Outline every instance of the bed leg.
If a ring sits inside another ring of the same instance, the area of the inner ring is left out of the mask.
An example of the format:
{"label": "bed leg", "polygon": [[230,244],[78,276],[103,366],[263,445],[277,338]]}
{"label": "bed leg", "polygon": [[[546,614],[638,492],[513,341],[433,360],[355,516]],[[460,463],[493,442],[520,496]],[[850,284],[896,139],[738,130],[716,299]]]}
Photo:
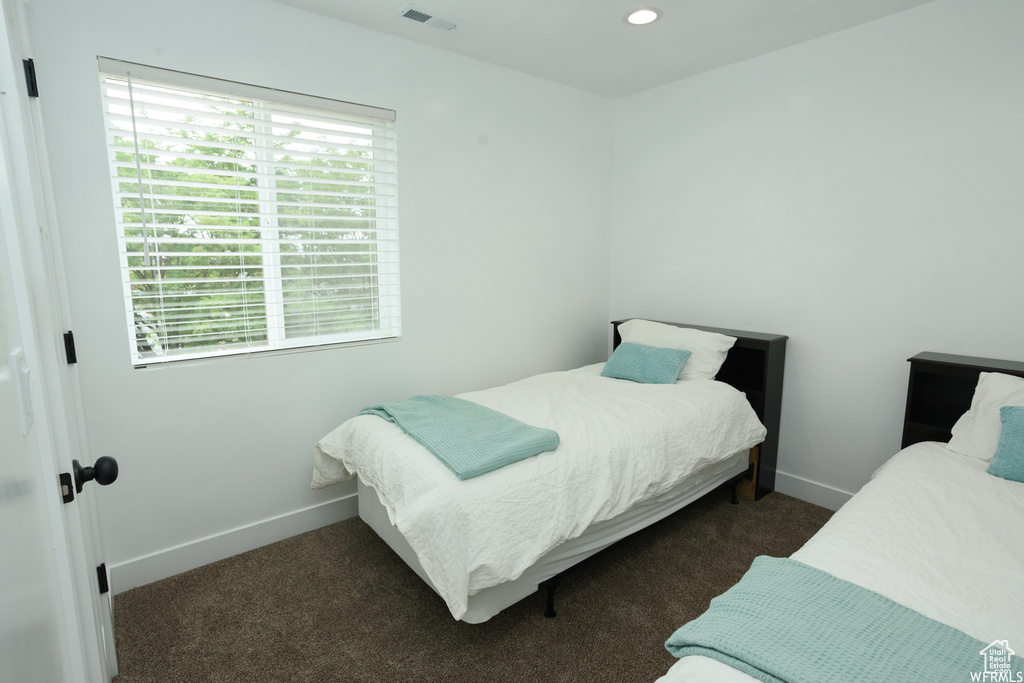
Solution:
{"label": "bed leg", "polygon": [[740,482],[738,479],[732,486],[732,493],[730,502],[734,505],[738,505],[739,501],[738,490]]}
{"label": "bed leg", "polygon": [[560,582],[561,578],[556,576],[541,583],[540,586],[546,589],[546,607],[543,615],[547,618],[555,618],[557,614],[554,608],[554,594],[556,589]]}

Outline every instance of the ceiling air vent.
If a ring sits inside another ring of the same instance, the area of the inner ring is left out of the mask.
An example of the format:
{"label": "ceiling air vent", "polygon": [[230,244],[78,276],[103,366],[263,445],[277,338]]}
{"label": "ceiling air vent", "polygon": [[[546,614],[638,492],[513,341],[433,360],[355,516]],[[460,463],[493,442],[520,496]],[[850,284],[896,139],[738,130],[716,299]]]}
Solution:
{"label": "ceiling air vent", "polygon": [[412,5],[407,5],[398,13],[401,17],[445,31],[450,31],[454,30],[460,26],[462,22],[451,18],[439,16],[425,11]]}

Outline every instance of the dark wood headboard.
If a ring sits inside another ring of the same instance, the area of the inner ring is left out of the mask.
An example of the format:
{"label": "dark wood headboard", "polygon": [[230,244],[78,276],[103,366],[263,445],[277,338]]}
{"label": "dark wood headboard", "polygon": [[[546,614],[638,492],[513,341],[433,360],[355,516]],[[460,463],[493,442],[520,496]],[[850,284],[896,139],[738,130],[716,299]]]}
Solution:
{"label": "dark wood headboard", "polygon": [[998,372],[1024,378],[1024,362],[1002,360],[928,352],[922,352],[907,360],[911,363],[902,441],[902,448],[921,441],[948,442],[951,437],[951,429],[961,415],[970,408],[975,388],[981,372]]}
{"label": "dark wood headboard", "polygon": [[[726,335],[738,338],[715,378],[731,385],[745,394],[758,417],[767,429],[767,434],[760,448],[755,498],[760,498],[774,489],[777,461],[784,371],[785,351],[787,336],[670,322],[661,324],[692,328]],[[629,319],[613,321],[613,351],[621,342],[618,326]]]}

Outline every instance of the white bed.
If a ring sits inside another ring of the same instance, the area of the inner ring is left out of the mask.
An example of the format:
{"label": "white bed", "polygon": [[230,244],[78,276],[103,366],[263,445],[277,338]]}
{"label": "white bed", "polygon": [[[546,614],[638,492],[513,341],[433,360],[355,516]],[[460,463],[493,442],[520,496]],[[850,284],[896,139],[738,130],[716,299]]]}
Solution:
{"label": "white bed", "polygon": [[[925,442],[910,446],[893,457],[858,494],[839,510],[792,558],[874,591],[986,643],[1004,639],[1019,649],[1024,646],[1024,544],[1024,485],[993,477],[985,472],[988,462],[949,451],[944,444]],[[658,682],[663,683],[750,683],[756,679],[711,658],[697,656],[681,658]]]}
{"label": "white bed", "polygon": [[[985,643],[1006,641],[1024,657],[1024,496],[1024,484],[987,473],[999,436],[998,405],[1024,405],[1024,380],[998,375],[987,381],[983,372],[970,409],[952,428],[951,443],[925,441],[907,446],[876,471],[871,481],[832,517],[792,558],[875,592]],[[960,387],[972,387],[980,368],[963,364],[959,357],[922,354],[941,361],[915,394],[913,374],[908,399],[908,424],[917,416],[957,415],[949,406],[964,405]],[[712,658],[688,655],[674,664],[658,683],[750,683],[756,679]],[[984,661],[979,651],[976,671],[982,671]],[[947,389],[944,384],[946,367],[952,379]],[[950,434],[950,423],[938,426]],[[993,381],[1003,382],[992,391]]]}
{"label": "white bed", "polygon": [[766,430],[742,393],[725,383],[701,378],[662,386],[600,377],[602,363],[570,371],[540,375],[497,388],[459,395],[534,426],[557,430],[562,440],[557,449],[462,481],[396,425],[374,416],[360,416],[347,421],[317,444],[314,465],[314,488],[358,476],[360,516],[443,598],[454,618],[478,624],[537,589],[537,585],[611,543],[661,518],[725,482],[736,479],[748,469],[748,449],[764,440]]}

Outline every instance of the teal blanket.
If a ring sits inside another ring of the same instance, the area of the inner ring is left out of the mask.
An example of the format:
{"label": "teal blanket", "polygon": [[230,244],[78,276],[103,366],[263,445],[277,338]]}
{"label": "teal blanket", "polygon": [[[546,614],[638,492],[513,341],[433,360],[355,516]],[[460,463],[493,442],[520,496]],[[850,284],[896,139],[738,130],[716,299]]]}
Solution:
{"label": "teal blanket", "polygon": [[358,414],[379,416],[396,424],[411,437],[424,446],[461,479],[465,480],[543,452],[556,449],[560,441],[556,431],[530,426],[506,415],[470,401],[447,396],[423,395],[401,401],[366,407]]}
{"label": "teal blanket", "polygon": [[[905,680],[958,683],[973,680],[970,674],[985,671],[984,643],[869,590],[793,560],[761,556],[756,558],[751,568],[736,586],[713,600],[706,613],[677,630],[666,642],[666,647],[674,656],[701,655],[716,659],[764,682],[800,683]],[[1020,671],[1019,659],[1014,658],[1013,672]],[[1020,680],[1014,672],[1008,680]]]}

